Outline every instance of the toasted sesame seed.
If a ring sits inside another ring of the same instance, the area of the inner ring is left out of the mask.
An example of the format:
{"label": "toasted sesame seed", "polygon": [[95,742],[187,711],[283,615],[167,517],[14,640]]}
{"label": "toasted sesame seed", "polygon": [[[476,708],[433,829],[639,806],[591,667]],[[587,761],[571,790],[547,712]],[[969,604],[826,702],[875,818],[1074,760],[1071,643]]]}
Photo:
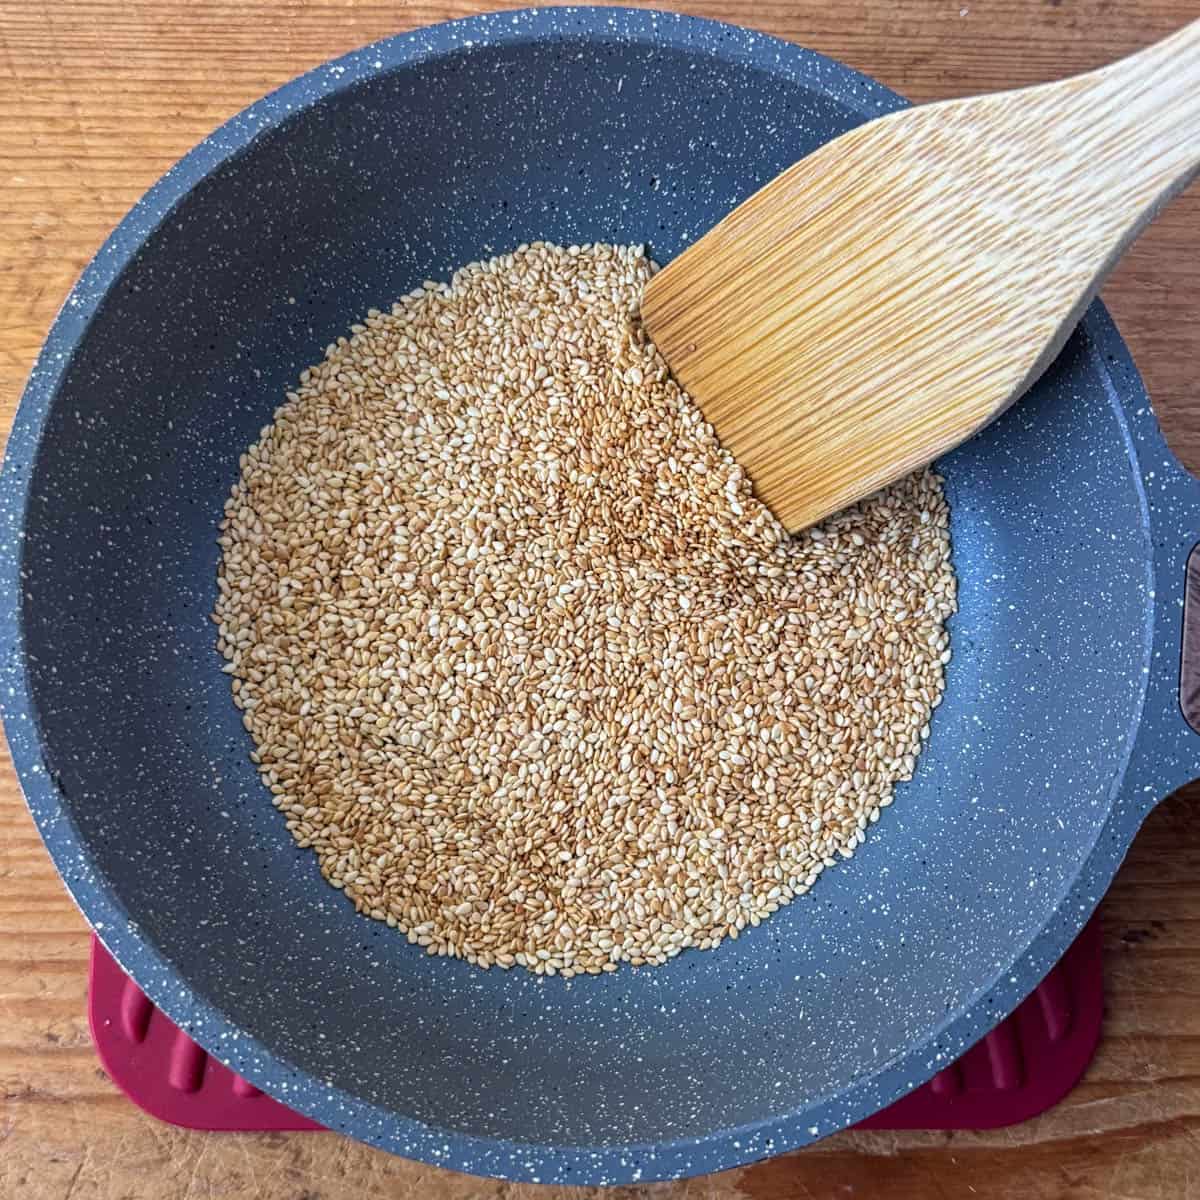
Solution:
{"label": "toasted sesame seed", "polygon": [[793,538],[771,517],[640,328],[636,306],[654,268],[639,247],[533,245],[420,287],[331,342],[245,453],[220,526],[221,560],[213,621],[257,767],[290,832],[363,915],[385,922],[429,955],[571,978],[666,961],[686,947],[713,949],[810,889],[824,868],[850,856],[915,767],[950,654],[944,623],[956,605],[945,502],[937,475],[921,471]]}

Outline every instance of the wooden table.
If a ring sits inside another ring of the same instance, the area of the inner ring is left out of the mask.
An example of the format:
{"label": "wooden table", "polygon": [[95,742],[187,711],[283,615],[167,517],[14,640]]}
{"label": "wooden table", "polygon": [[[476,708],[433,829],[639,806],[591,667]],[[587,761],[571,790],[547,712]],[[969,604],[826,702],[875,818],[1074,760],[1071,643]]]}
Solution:
{"label": "wooden table", "polygon": [[[241,0],[237,4],[161,0],[0,0],[0,418],[6,428],[40,341],[72,282],[113,224],[159,174],[210,129],[267,90],[320,61],[382,36],[475,10],[472,4],[366,0]],[[789,1200],[886,1196],[891,1200],[943,1198],[1200,1198],[1200,822],[1198,785],[1163,803],[1142,831],[1105,905],[1108,1011],[1103,1047],[1083,1083],[1055,1111],[1022,1126],[991,1133],[845,1133],[799,1154],[709,1179],[621,1191],[624,1196]],[[550,1196],[550,1189],[496,1184],[404,1161],[331,1135],[214,1135],[176,1130],[142,1115],[117,1093],[95,1059],[85,1021],[86,927],[61,886],[29,819],[7,759],[0,763],[0,1196],[48,1200],[127,1200],[131,1198],[286,1200]],[[1200,15],[1200,5],[1168,0],[764,0],[702,0],[682,5],[692,12],[755,26],[838,57],[919,101],[1027,83],[1095,66]],[[1144,373],[1172,446],[1200,472],[1200,235],[1200,185],[1145,235],[1104,292]]]}

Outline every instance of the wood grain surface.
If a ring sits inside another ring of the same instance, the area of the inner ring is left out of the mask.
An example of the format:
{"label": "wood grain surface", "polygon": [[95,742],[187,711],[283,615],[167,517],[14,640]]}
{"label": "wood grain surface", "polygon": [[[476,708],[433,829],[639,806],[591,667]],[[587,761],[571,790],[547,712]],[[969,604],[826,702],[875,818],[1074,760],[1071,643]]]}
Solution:
{"label": "wood grain surface", "polygon": [[789,531],[802,530],[947,453],[1007,409],[1052,363],[1121,254],[1167,202],[1200,173],[1200,20],[1137,53],[1096,70],[1032,87],[914,106],[857,127],[815,150],[754,193],[649,281],[640,307],[644,325],[678,380],[747,474],[758,496]]}
{"label": "wood grain surface", "polygon": [[[0,420],[6,428],[38,346],[72,282],[114,223],[157,176],[210,129],[262,93],[322,60],[382,36],[477,10],[472,4],[370,0],[197,2],[186,0],[0,0]],[[720,1176],[612,1193],[661,1200],[821,1200],[827,1198],[1085,1200],[1189,1200],[1200,1192],[1200,786],[1165,801],[1146,824],[1105,904],[1108,1012],[1102,1049],[1081,1086],[1050,1114],[1015,1128],[989,1133],[844,1133],[801,1153]],[[86,928],[53,873],[5,759],[0,765],[0,1196],[45,1200],[320,1200],[580,1197],[587,1192],[498,1184],[406,1162],[331,1135],[213,1135],[173,1129],[142,1115],[114,1090],[92,1052],[85,1017]],[[1200,15],[1200,1],[1034,0],[709,0],[681,5],[689,11],[755,26],[838,57],[920,101],[1037,82],[1114,59]],[[1200,195],[1200,187],[1180,199],[1141,240],[1104,291],[1149,385],[1168,438],[1185,462],[1200,472]]]}

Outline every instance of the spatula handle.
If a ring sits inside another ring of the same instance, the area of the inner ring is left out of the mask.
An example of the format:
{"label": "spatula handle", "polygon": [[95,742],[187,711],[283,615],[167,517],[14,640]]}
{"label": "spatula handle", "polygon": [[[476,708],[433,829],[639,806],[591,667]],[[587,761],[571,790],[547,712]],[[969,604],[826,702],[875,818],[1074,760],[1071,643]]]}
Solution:
{"label": "spatula handle", "polygon": [[1066,80],[1061,86],[1070,90],[1072,84],[1085,84],[1081,98],[1090,102],[1090,128],[1081,133],[1075,161],[1086,164],[1086,192],[1121,215],[1134,220],[1138,230],[1200,171],[1200,20],[1140,52],[1076,80]]}

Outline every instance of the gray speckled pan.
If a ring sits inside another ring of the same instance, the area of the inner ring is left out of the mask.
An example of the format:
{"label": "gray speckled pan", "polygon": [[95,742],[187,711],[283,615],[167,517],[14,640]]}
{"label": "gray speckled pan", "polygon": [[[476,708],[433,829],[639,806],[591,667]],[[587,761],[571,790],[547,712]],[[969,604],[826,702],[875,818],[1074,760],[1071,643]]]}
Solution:
{"label": "gray speckled pan", "polygon": [[358,918],[291,840],[257,780],[207,620],[215,589],[215,523],[246,446],[302,366],[368,307],[523,239],[645,241],[668,259],[758,185],[824,140],[903,101],[877,84],[820,56],[744,30],[647,11],[565,9],[485,16],[381,42],[313,72],[249,108],[193,151],[134,208],[86,271],[54,325],[21,404],[1,482],[5,726],[32,811],[65,881],[109,948],[157,1004],[235,1071],[322,1123],[410,1157],[507,1178],[586,1183],[662,1178],[720,1169],[807,1143],[877,1109],[926,1079],[1017,1004],[1081,928],[1153,802],[1200,771],[1200,741],[1185,726],[1176,703],[1184,561],[1200,527],[1200,490],[1168,454],[1127,351],[1099,305],[1032,396],[945,462],[961,591],[947,692],[917,774],[853,860],[826,875],[811,895],[715,953],[687,952],[664,967],[565,982],[429,959],[380,924]]}

